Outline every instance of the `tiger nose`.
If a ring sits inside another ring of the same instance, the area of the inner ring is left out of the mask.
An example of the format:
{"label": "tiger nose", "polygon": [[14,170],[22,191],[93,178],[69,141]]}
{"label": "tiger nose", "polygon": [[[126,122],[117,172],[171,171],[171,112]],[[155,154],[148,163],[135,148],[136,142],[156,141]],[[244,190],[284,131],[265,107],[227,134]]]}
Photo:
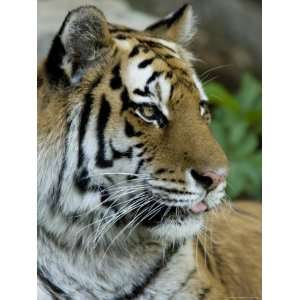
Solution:
{"label": "tiger nose", "polygon": [[218,174],[217,172],[213,171],[207,171],[201,174],[200,174],[196,171],[192,169],[191,172],[191,174],[195,181],[201,184],[204,188],[208,190],[212,190],[216,188],[219,184],[225,181],[225,175],[223,174]]}

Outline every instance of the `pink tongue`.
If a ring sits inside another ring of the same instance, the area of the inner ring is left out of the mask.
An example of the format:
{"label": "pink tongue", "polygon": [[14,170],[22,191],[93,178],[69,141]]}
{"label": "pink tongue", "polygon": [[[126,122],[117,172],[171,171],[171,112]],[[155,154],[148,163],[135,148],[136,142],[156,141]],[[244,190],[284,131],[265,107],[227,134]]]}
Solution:
{"label": "pink tongue", "polygon": [[193,211],[191,212],[198,213],[203,212],[207,210],[208,208],[207,204],[206,204],[203,202],[199,202],[195,204],[194,204],[191,209]]}

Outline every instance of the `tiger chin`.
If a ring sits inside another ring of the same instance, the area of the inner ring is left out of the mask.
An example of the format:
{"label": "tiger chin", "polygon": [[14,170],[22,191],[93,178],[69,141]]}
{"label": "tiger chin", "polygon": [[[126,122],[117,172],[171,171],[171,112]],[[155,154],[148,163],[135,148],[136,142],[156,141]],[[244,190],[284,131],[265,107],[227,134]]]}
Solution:
{"label": "tiger chin", "polygon": [[210,116],[207,97],[202,85],[193,68],[193,56],[185,47],[194,34],[195,19],[191,5],[185,6],[141,31],[110,23],[99,9],[93,6],[83,6],[69,12],[52,42],[48,55],[38,68],[38,299],[191,299],[224,299],[228,297],[260,297],[260,206],[248,203],[236,204],[230,209],[223,207],[228,169],[227,157],[209,129]]}

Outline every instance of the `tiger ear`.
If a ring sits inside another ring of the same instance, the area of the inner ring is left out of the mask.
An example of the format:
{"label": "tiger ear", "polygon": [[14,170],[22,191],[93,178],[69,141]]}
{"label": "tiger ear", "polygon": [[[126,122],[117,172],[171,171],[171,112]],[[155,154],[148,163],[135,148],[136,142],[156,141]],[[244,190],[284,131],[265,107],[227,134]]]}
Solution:
{"label": "tiger ear", "polygon": [[70,85],[78,83],[88,68],[97,62],[101,64],[101,60],[105,60],[105,57],[112,43],[112,39],[108,28],[108,24],[102,12],[93,6],[83,6],[69,12],[64,21],[59,31],[54,39],[48,56],[46,62],[46,69],[49,77],[49,81],[56,84],[61,83],[65,85]]}
{"label": "tiger ear", "polygon": [[180,44],[184,44],[191,40],[196,31],[195,26],[195,18],[191,4],[186,4],[176,11],[170,14],[164,18],[146,28],[145,31],[150,32],[159,37],[169,39]]}

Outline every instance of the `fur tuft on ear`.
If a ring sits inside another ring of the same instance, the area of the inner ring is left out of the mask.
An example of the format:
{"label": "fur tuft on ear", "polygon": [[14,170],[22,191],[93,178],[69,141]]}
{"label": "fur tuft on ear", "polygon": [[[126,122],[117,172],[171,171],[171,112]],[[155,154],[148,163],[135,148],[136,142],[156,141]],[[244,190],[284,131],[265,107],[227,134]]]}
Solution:
{"label": "fur tuft on ear", "polygon": [[83,6],[69,12],[64,21],[58,33],[54,39],[46,63],[46,67],[49,79],[50,82],[56,84],[61,83],[65,85],[71,85],[79,82],[87,69],[96,61],[101,63],[105,56],[112,42],[107,22],[102,12],[93,6]]}
{"label": "fur tuft on ear", "polygon": [[196,23],[196,19],[193,13],[192,5],[186,4],[176,11],[170,14],[164,18],[153,24],[147,27],[145,30],[159,37],[169,39],[180,44],[185,44],[190,41],[196,32],[195,23]]}

